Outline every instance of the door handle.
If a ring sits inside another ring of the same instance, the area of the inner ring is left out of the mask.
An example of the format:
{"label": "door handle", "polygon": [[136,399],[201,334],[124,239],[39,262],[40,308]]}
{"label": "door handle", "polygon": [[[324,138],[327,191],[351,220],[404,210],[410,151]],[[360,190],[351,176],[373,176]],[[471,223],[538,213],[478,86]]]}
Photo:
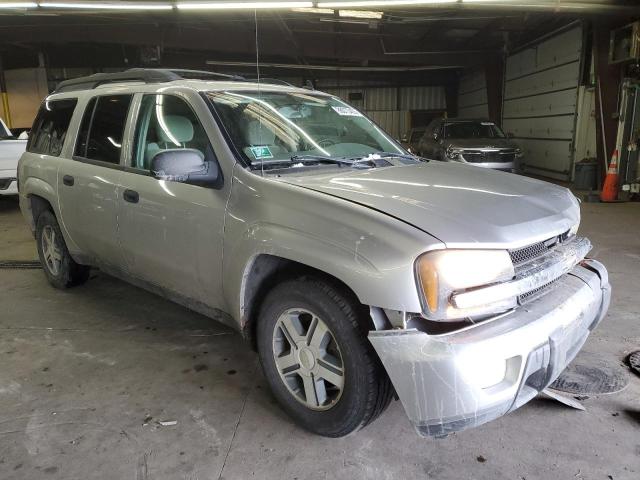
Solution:
{"label": "door handle", "polygon": [[74,184],[74,177],[70,175],[64,175],[63,177],[63,181],[64,185],[71,186],[75,185]]}
{"label": "door handle", "polygon": [[123,197],[125,201],[132,203],[138,203],[139,199],[139,193],[133,190],[127,189],[123,191]]}

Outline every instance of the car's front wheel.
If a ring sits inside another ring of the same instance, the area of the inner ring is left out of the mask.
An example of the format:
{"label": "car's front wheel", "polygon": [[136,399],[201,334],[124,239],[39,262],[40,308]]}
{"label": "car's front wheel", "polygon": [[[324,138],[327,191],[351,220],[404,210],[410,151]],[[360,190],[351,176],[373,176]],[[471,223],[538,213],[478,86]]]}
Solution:
{"label": "car's front wheel", "polygon": [[286,281],[275,287],[265,298],[258,321],[258,349],[265,376],[276,398],[289,415],[301,426],[320,435],[331,437],[343,436],[363,427],[379,416],[389,404],[393,394],[392,386],[378,358],[366,337],[367,330],[361,307],[335,285],[319,278],[305,276]]}
{"label": "car's front wheel", "polygon": [[55,215],[49,211],[44,211],[39,215],[36,225],[36,233],[37,249],[42,267],[48,280],[54,287],[62,289],[81,284],[88,280],[90,272],[90,267],[76,263],[70,256]]}

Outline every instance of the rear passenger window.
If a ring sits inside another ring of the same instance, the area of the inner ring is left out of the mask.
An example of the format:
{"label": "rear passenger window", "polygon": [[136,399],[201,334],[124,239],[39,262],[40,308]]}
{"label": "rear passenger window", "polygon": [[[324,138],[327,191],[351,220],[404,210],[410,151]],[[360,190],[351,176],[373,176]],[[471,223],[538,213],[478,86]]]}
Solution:
{"label": "rear passenger window", "polygon": [[62,149],[67,132],[75,107],[77,103],[77,99],[63,99],[51,101],[47,100],[41,106],[33,125],[26,150],[33,153],[57,156],[61,154]]}
{"label": "rear passenger window", "polygon": [[111,95],[107,96],[96,97],[89,102],[85,111],[81,125],[75,152],[76,156],[115,164],[119,164],[123,136],[130,104],[132,99],[132,95]]}

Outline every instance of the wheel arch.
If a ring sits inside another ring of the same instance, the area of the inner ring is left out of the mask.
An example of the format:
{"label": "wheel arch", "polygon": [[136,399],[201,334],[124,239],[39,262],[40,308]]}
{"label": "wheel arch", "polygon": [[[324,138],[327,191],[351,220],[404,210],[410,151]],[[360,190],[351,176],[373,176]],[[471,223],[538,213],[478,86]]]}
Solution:
{"label": "wheel arch", "polygon": [[243,279],[241,290],[240,307],[241,316],[240,321],[242,334],[255,351],[256,347],[256,330],[258,322],[258,315],[265,297],[272,288],[283,281],[300,276],[312,276],[323,280],[331,284],[339,290],[357,306],[361,308],[362,318],[366,318],[374,326],[369,316],[369,307],[363,304],[355,293],[348,285],[338,278],[328,273],[303,263],[275,255],[267,254],[257,254],[247,266]]}

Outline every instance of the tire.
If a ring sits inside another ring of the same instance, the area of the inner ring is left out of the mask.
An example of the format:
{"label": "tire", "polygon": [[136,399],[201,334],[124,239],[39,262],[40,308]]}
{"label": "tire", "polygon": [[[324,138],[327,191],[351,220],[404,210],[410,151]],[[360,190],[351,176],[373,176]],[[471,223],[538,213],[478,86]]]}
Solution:
{"label": "tire", "polygon": [[[276,399],[297,424],[314,433],[328,437],[341,437],[362,428],[377,418],[388,406],[393,395],[393,387],[378,357],[366,337],[368,323],[361,312],[361,306],[340,291],[339,287],[317,277],[303,276],[282,282],[270,291],[265,298],[258,318],[257,333],[258,352],[265,376]],[[308,354],[322,336],[324,347],[311,352],[314,362]],[[279,369],[276,363],[276,356],[281,365],[294,362],[298,365]],[[308,397],[305,387],[312,384],[314,394]],[[286,330],[298,330],[291,336],[281,328],[286,324]],[[339,379],[330,383],[323,377]],[[292,340],[298,340],[297,347],[292,347]],[[322,325],[328,327],[328,336]],[[288,373],[281,376],[280,370]],[[342,381],[342,388],[336,387]]]}
{"label": "tire", "polygon": [[71,257],[69,253],[58,223],[54,214],[50,211],[44,211],[39,216],[36,223],[36,240],[38,253],[43,270],[50,284],[56,288],[63,289],[82,284],[88,280],[90,272],[90,267],[76,263]]}

